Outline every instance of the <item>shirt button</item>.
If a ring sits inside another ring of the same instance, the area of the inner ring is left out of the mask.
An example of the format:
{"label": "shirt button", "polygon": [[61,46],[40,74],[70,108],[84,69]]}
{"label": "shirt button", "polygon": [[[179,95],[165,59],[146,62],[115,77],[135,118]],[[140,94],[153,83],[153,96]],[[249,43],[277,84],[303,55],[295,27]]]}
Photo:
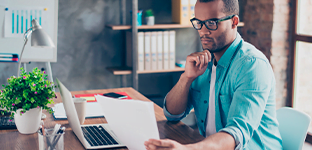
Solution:
{"label": "shirt button", "polygon": [[206,105],[207,101],[207,100],[205,100],[204,102]]}
{"label": "shirt button", "polygon": [[201,120],[202,123],[205,121]]}

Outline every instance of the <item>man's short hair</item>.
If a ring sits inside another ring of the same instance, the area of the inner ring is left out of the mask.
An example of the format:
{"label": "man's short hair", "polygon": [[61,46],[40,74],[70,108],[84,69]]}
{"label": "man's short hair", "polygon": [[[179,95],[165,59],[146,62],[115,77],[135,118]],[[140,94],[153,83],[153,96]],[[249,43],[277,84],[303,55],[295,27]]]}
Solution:
{"label": "man's short hair", "polygon": [[[222,0],[224,4],[224,8],[222,9],[225,14],[230,15],[234,14],[237,15],[239,14],[239,7],[238,0]],[[199,0],[199,2],[209,2],[216,1],[218,0]]]}

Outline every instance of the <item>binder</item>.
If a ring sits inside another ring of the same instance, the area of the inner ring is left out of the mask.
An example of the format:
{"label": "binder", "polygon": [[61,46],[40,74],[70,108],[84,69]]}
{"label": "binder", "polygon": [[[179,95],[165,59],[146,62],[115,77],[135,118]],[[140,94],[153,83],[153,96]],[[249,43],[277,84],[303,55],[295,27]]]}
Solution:
{"label": "binder", "polygon": [[175,67],[175,42],[176,44],[175,40],[175,36],[176,32],[174,31],[170,31],[169,34],[169,69],[174,69]]}
{"label": "binder", "polygon": [[144,66],[145,64],[144,70],[151,70],[151,44],[150,46],[151,38],[151,32],[145,32],[144,35],[144,44],[145,50],[144,48],[145,53],[145,57],[144,58],[145,62]]}
{"label": "binder", "polygon": [[[137,59],[138,69],[139,71],[143,71],[144,69],[144,32],[138,32],[138,55]],[[127,64],[125,64],[129,67],[132,67],[132,37],[132,33],[128,31],[127,33],[126,31],[126,49],[127,49],[126,53],[127,57],[126,59]]]}
{"label": "binder", "polygon": [[151,32],[151,70],[157,70],[157,33],[155,32]]}
{"label": "binder", "polygon": [[159,70],[163,70],[163,33],[164,32],[160,31],[158,32],[157,33],[157,69]]}
{"label": "binder", "polygon": [[138,32],[138,69],[139,71],[143,71],[144,69],[144,32]]}
{"label": "binder", "polygon": [[189,15],[190,17],[189,12],[189,0],[172,0],[172,21],[179,24],[185,25],[189,25]]}
{"label": "binder", "polygon": [[165,70],[168,70],[169,68],[169,33],[168,31],[164,31],[163,34],[163,66]]}
{"label": "binder", "polygon": [[18,62],[19,58],[19,55],[18,54],[8,53],[0,53],[0,62]]}
{"label": "binder", "polygon": [[[190,15],[189,19],[191,19],[195,17],[195,11],[194,13],[195,5],[197,0],[189,0],[189,15]],[[190,23],[192,22],[188,21],[190,25],[192,24]]]}

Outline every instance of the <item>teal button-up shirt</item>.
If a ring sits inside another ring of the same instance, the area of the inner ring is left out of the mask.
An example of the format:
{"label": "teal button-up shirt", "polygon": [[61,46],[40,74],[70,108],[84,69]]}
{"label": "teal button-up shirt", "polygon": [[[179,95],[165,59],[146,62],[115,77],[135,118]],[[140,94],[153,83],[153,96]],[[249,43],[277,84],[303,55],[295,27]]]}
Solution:
{"label": "teal button-up shirt", "polygon": [[[275,80],[272,68],[266,57],[252,45],[244,41],[238,33],[236,38],[217,63],[215,89],[215,123],[217,132],[226,132],[230,134],[234,137],[236,144],[236,149],[245,149],[256,150],[273,149],[275,150],[282,149],[282,142],[278,127],[278,123],[276,117],[275,94]],[[198,127],[201,134],[205,136],[207,122],[206,122],[209,99],[212,62],[210,62],[204,74],[196,78],[190,87],[188,105],[184,113],[177,115],[173,115],[169,113],[164,104],[164,113],[169,121],[177,121],[183,119],[194,107]]]}

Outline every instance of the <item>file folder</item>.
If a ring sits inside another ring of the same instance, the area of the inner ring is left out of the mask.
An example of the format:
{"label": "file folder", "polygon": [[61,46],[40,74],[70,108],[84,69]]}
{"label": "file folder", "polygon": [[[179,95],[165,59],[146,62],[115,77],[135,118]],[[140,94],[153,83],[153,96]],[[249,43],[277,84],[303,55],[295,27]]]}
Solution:
{"label": "file folder", "polygon": [[189,25],[189,15],[190,17],[189,12],[189,0],[172,0],[172,21],[179,24],[185,25]]}
{"label": "file folder", "polygon": [[157,68],[158,70],[162,70],[163,68],[163,33],[164,32],[161,31],[157,32]]}
{"label": "file folder", "polygon": [[174,31],[170,31],[169,34],[169,69],[174,69],[175,67],[175,44],[176,44],[175,40],[175,36],[176,32]]}
{"label": "file folder", "polygon": [[165,70],[168,70],[169,68],[169,33],[168,31],[164,31],[163,34],[163,53],[164,51],[163,56],[163,66]]}
{"label": "file folder", "polygon": [[151,45],[150,47],[151,39],[151,32],[145,32],[144,35],[144,43],[145,51],[145,55],[144,60],[145,58],[145,62],[144,66],[145,65],[144,69],[147,70],[151,70]]}
{"label": "file folder", "polygon": [[157,33],[155,32],[151,32],[151,70],[157,70]]}
{"label": "file folder", "polygon": [[139,71],[143,71],[144,69],[144,32],[138,32],[138,69]]}
{"label": "file folder", "polygon": [[[189,10],[189,15],[190,15],[189,19],[191,19],[195,17],[195,11],[194,11],[195,9],[195,5],[197,0],[189,0],[189,7],[190,5]],[[191,22],[189,21],[190,26],[191,24]]]}
{"label": "file folder", "polygon": [[[138,58],[137,56],[138,69],[139,71],[143,71],[144,69],[144,37],[144,32],[138,32]],[[131,32],[127,32],[126,35],[126,47],[127,51],[126,52],[127,58],[126,62],[128,67],[132,67],[132,58],[133,60],[132,53],[132,34]]]}

